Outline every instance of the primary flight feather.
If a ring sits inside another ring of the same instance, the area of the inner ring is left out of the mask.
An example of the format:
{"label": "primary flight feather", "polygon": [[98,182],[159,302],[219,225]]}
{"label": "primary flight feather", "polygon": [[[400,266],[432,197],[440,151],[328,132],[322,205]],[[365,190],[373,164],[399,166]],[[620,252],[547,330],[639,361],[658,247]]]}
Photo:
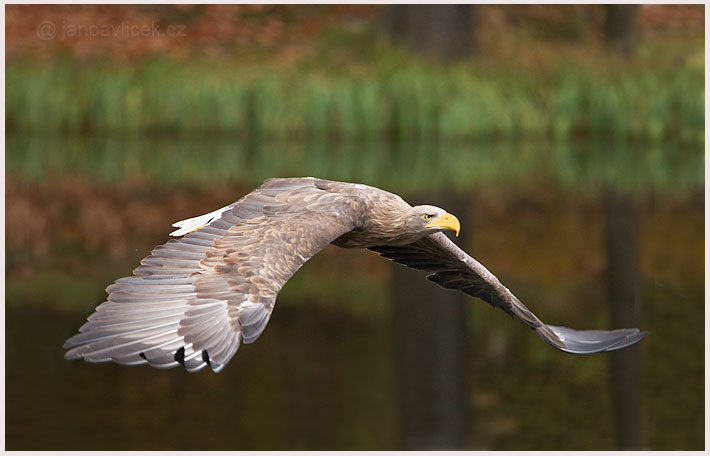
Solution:
{"label": "primary flight feather", "polygon": [[398,263],[428,272],[427,278],[446,288],[458,289],[518,317],[554,348],[570,353],[585,354],[616,350],[637,342],[647,334],[636,329],[579,331],[545,324],[520,302],[497,278],[445,236],[443,230],[460,231],[459,220],[442,209],[432,206],[411,206],[399,196],[370,186],[311,178],[273,178],[238,201],[211,213],[173,224],[179,229],[170,234],[182,237],[155,248],[128,277],[119,279],[107,288],[108,298],[64,345],[67,359],[83,359],[94,362],[112,361],[128,365],[147,364],[164,369],[181,365],[192,373],[209,365],[215,372],[221,371],[243,343],[254,342],[263,331],[271,315],[278,292],[294,273],[309,259],[330,243],[347,248],[368,248]]}

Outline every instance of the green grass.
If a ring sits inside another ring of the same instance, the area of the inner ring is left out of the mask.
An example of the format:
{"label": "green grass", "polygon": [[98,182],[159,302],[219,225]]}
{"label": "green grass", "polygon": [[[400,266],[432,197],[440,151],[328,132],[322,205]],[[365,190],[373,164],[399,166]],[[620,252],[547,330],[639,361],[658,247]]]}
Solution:
{"label": "green grass", "polygon": [[495,70],[469,62],[446,67],[404,59],[394,64],[373,64],[363,70],[300,65],[286,68],[252,63],[180,63],[157,59],[133,66],[94,62],[88,64],[62,59],[43,64],[16,61],[8,64],[6,74],[6,116],[8,133],[176,134],[194,136],[233,136],[258,135],[273,138],[339,138],[343,139],[402,138],[448,140],[544,138],[562,140],[583,137],[654,142],[671,139],[695,143],[704,143],[704,69],[684,64],[669,69],[627,68],[623,71],[573,65],[536,73],[499,68]]}

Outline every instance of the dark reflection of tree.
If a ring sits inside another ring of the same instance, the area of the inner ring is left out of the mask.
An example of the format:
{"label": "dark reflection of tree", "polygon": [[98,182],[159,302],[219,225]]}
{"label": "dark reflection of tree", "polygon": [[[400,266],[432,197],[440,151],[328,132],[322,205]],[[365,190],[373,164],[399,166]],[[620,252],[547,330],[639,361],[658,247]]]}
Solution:
{"label": "dark reflection of tree", "polygon": [[[611,322],[613,327],[640,327],[640,267],[639,260],[638,215],[631,198],[612,188],[604,194],[605,221],[608,267],[608,290],[611,309]],[[640,442],[639,378],[640,366],[640,344],[612,353],[611,373],[617,446],[622,449],[638,449]],[[606,5],[605,10],[605,36],[608,47],[628,58],[632,56],[635,44],[636,20],[639,10],[638,5]]]}
{"label": "dark reflection of tree", "polygon": [[[423,273],[393,263],[393,296],[394,343],[402,443],[404,449],[463,449],[466,443],[467,417],[465,380],[464,375],[465,345],[465,315],[463,295],[451,290],[445,290],[426,280]],[[437,203],[458,216],[465,231],[467,226],[465,205],[459,200],[429,197],[429,202]],[[463,235],[457,242],[463,246]]]}
{"label": "dark reflection of tree", "polygon": [[[640,314],[641,308],[638,222],[638,214],[631,197],[610,188],[604,195],[605,225],[608,268],[608,288],[612,327],[640,327]],[[611,354],[611,376],[617,446],[622,449],[638,449],[640,442],[640,400],[639,395],[640,345],[637,344]]]}
{"label": "dark reflection of tree", "polygon": [[[393,264],[395,339],[395,351],[403,443],[405,449],[460,449],[464,447],[466,431],[466,395],[464,377],[464,350],[465,322],[462,295],[441,289],[424,280],[423,274]],[[395,5],[388,8],[387,27],[392,39],[407,45],[419,55],[440,60],[454,60],[470,54],[474,48],[473,21],[474,7],[470,5]],[[449,199],[429,199],[425,203],[433,204],[437,201],[449,211],[457,214],[465,225],[465,206]],[[431,168],[422,165],[431,150],[419,148],[426,153],[414,156],[408,154],[407,162],[419,164],[412,174],[430,174]],[[423,181],[430,182],[428,175]]]}

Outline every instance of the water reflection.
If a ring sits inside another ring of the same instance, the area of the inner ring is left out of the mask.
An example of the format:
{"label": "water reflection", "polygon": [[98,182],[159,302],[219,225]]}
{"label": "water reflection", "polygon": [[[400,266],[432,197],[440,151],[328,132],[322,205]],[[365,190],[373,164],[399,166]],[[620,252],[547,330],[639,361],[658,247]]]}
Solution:
{"label": "water reflection", "polygon": [[61,345],[64,339],[86,316],[79,313],[65,314],[50,309],[9,307],[7,337],[12,342],[7,351],[6,405],[9,419],[6,436],[9,449],[207,449],[346,449],[395,448],[390,375],[382,351],[387,332],[381,322],[364,322],[339,314],[333,314],[303,303],[304,313],[280,308],[279,318],[259,344],[242,348],[224,374],[216,375],[206,371],[192,376],[178,370],[158,370],[146,368],[127,368],[111,364],[68,363],[62,360]]}
{"label": "water reflection", "polygon": [[[41,235],[48,245],[41,251],[29,247],[40,235],[23,234],[8,221],[6,335],[6,440],[8,449],[267,449],[399,449],[403,446],[402,411],[398,407],[401,385],[395,371],[394,315],[388,268],[371,254],[328,249],[305,266],[284,289],[267,330],[254,345],[244,346],[220,375],[64,361],[61,346],[105,295],[101,290],[114,279],[129,272],[152,246],[165,241],[173,213],[162,206],[170,193],[183,199],[206,184],[213,191],[186,205],[192,211],[222,206],[236,186],[247,188],[272,175],[316,175],[375,184],[410,193],[417,184],[432,191],[454,188],[470,202],[469,249],[546,321],[577,327],[606,327],[609,322],[604,276],[603,215],[595,189],[621,178],[630,166],[639,171],[628,180],[643,193],[664,192],[666,187],[697,188],[702,181],[695,151],[630,150],[626,159],[598,154],[599,146],[555,147],[537,145],[441,148],[430,144],[348,144],[332,149],[324,144],[242,144],[236,141],[87,139],[64,140],[10,137],[7,144],[8,206],[28,205],[25,225],[53,222]],[[614,438],[608,356],[573,357],[550,349],[518,322],[476,300],[466,298],[467,348],[464,368],[466,387],[466,448],[519,449],[612,449]],[[640,254],[642,271],[643,327],[653,335],[642,343],[641,399],[643,447],[658,449],[697,449],[703,446],[703,345],[703,204],[686,197],[646,199],[640,197]],[[97,201],[113,208],[111,224],[121,226],[110,242],[89,243],[77,225],[87,204]],[[91,189],[79,199],[64,186],[53,186],[67,176],[89,176]],[[155,214],[159,222],[123,223],[139,210]],[[154,196],[146,181],[166,186],[164,198]],[[136,203],[136,209],[119,210]]]}
{"label": "water reflection", "polygon": [[569,143],[527,142],[473,142],[438,144],[429,140],[403,140],[398,142],[270,141],[266,138],[223,138],[214,140],[198,137],[127,137],[76,137],[64,138],[14,135],[7,138],[6,168],[10,174],[33,180],[54,176],[87,176],[99,183],[119,182],[125,179],[138,177],[169,186],[190,184],[201,185],[236,182],[253,187],[272,176],[313,176],[385,186],[390,190],[402,193],[429,191],[471,191],[493,186],[500,187],[545,181],[556,182],[573,190],[593,195],[605,187],[613,186],[623,191],[644,195],[651,191],[682,196],[704,186],[703,147],[684,144],[636,144],[593,141]]}

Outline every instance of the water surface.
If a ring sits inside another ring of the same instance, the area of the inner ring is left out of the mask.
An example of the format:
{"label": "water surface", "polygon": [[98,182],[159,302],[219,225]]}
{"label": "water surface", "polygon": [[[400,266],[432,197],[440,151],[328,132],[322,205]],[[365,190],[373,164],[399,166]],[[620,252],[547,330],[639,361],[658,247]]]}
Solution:
{"label": "water surface", "polygon": [[[391,266],[371,253],[328,248],[298,272],[282,292],[268,328],[255,344],[243,346],[221,374],[63,361],[62,345],[105,297],[104,287],[132,270],[154,245],[167,241],[171,223],[233,202],[264,178],[274,175],[314,175],[376,184],[414,198],[456,193],[469,217],[464,245],[546,322],[581,328],[609,327],[602,191],[612,182],[632,192],[639,208],[642,327],[652,335],[642,342],[641,402],[643,447],[651,449],[701,449],[704,445],[704,312],[702,180],[695,151],[632,147],[625,151],[588,143],[579,149],[567,147],[398,145],[250,144],[237,141],[11,137],[7,142],[6,337],[6,445],[9,450],[165,450],[402,449],[404,411],[398,401],[403,382],[395,368],[397,356]],[[473,298],[465,300],[466,449],[614,449],[608,354],[577,357],[553,351],[521,323]],[[436,391],[420,400],[436,401]]]}

